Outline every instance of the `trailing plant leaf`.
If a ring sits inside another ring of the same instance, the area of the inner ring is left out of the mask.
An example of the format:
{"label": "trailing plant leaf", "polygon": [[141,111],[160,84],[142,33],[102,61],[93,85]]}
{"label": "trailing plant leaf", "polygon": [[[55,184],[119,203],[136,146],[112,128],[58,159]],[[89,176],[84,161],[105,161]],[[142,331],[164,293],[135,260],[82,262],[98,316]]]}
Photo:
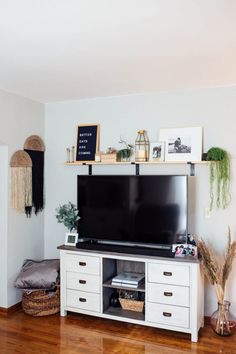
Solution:
{"label": "trailing plant leaf", "polygon": [[[230,161],[228,153],[224,150],[220,148],[216,147],[212,147],[207,153],[207,161],[211,161],[210,168],[210,210],[212,210],[215,203],[217,208],[225,209],[229,204],[231,200],[230,191]],[[215,196],[215,192],[216,194],[216,199]]]}
{"label": "trailing plant leaf", "polygon": [[56,216],[58,223],[63,223],[66,228],[71,232],[72,230],[76,229],[77,223],[77,222],[79,219],[80,218],[78,214],[79,213],[75,205],[70,202],[67,204],[65,204],[56,208]]}

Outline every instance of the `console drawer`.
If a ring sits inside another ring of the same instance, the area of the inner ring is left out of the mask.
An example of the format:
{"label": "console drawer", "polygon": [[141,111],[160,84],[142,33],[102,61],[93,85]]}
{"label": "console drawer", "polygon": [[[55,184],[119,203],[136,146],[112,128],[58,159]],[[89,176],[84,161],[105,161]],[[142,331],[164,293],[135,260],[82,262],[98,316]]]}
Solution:
{"label": "console drawer", "polygon": [[65,259],[65,265],[66,271],[77,272],[86,274],[90,274],[99,275],[100,273],[100,261],[98,257],[85,256],[81,255],[66,254]]}
{"label": "console drawer", "polygon": [[147,302],[147,321],[150,322],[157,323],[165,325],[181,327],[185,328],[189,328],[189,308],[167,305],[153,303]]}
{"label": "console drawer", "polygon": [[100,312],[100,295],[98,294],[91,293],[67,289],[67,306],[70,307],[86,310],[96,312]]}
{"label": "console drawer", "polygon": [[153,263],[149,262],[151,263],[148,263],[148,282],[162,283],[167,284],[179,285],[188,286],[189,284],[189,278],[190,274],[189,271],[189,266],[175,265],[168,263],[170,264]]}
{"label": "console drawer", "polygon": [[100,293],[100,277],[96,275],[92,275],[88,274],[73,272],[67,272],[66,277],[67,277],[66,286],[67,288],[77,290],[83,291],[96,293]]}
{"label": "console drawer", "polygon": [[189,307],[189,287],[171,285],[167,284],[152,283],[148,283],[147,286],[147,301],[158,303]]}

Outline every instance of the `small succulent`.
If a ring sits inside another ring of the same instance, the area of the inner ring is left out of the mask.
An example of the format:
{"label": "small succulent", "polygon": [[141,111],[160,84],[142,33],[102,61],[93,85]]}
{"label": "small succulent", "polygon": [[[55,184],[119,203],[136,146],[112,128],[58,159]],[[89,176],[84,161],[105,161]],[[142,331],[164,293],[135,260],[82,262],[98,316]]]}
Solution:
{"label": "small succulent", "polygon": [[133,145],[129,144],[124,140],[123,140],[121,136],[119,142],[120,144],[124,144],[125,147],[123,149],[119,150],[117,154],[118,154],[118,157],[120,160],[125,159],[129,159],[131,156],[133,152]]}
{"label": "small succulent", "polygon": [[79,218],[79,213],[76,207],[73,203],[69,202],[68,203],[68,204],[61,205],[57,208],[56,209],[56,216],[58,223],[63,223],[66,228],[71,232],[72,230],[76,229],[77,223],[80,217]]}

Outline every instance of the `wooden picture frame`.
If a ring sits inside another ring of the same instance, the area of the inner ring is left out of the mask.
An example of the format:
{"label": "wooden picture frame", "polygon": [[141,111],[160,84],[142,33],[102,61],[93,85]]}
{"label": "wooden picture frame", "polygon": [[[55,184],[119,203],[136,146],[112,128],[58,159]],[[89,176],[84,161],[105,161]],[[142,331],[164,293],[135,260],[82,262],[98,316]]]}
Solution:
{"label": "wooden picture frame", "polygon": [[77,136],[76,140],[75,157],[75,161],[84,163],[88,162],[95,161],[95,155],[99,150],[100,125],[98,124],[82,124],[77,126]]}

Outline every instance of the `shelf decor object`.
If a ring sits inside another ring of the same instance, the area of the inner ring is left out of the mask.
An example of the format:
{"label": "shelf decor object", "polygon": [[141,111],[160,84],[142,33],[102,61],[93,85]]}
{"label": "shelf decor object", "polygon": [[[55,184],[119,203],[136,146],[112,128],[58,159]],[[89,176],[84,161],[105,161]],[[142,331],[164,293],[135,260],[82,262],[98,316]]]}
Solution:
{"label": "shelf decor object", "polygon": [[165,161],[201,161],[202,157],[202,127],[190,127],[188,128],[178,128],[164,129],[160,129],[159,140],[165,142],[166,149],[165,150]]}
{"label": "shelf decor object", "polygon": [[122,143],[124,147],[117,152],[118,160],[122,162],[129,162],[131,157],[133,153],[133,145],[129,144],[124,140],[123,140],[121,136],[119,142],[121,145]]}
{"label": "shelf decor object", "polygon": [[40,137],[36,135],[32,135],[25,140],[24,147],[24,151],[26,151],[30,157],[32,161],[32,206],[27,206],[25,209],[27,216],[31,216],[33,210],[36,216],[44,207],[44,158],[45,146],[43,141]]}
{"label": "shelf decor object", "polygon": [[[230,172],[230,158],[228,152],[218,147],[213,147],[207,151],[207,161],[211,161],[210,166],[210,210],[212,210],[215,202],[216,202],[216,207],[224,209],[227,208],[230,203],[231,199],[230,190],[230,181],[231,177]],[[216,193],[216,196],[213,194]]]}
{"label": "shelf decor object", "polygon": [[26,207],[32,207],[32,161],[28,153],[23,150],[17,150],[12,156],[10,161],[11,173],[11,184],[10,203],[11,207],[19,212],[24,213]]}
{"label": "shelf decor object", "polygon": [[88,162],[95,161],[95,155],[99,150],[99,134],[100,128],[99,124],[82,124],[77,126],[77,138],[75,150],[75,161]]}
{"label": "shelf decor object", "polygon": [[140,162],[144,162],[148,161],[149,153],[149,142],[148,138],[147,133],[145,130],[139,130],[138,133],[137,137],[135,141],[135,161]]}
{"label": "shelf decor object", "polygon": [[153,162],[158,161],[164,161],[165,153],[165,143],[163,142],[151,142],[150,145],[149,161]]}

